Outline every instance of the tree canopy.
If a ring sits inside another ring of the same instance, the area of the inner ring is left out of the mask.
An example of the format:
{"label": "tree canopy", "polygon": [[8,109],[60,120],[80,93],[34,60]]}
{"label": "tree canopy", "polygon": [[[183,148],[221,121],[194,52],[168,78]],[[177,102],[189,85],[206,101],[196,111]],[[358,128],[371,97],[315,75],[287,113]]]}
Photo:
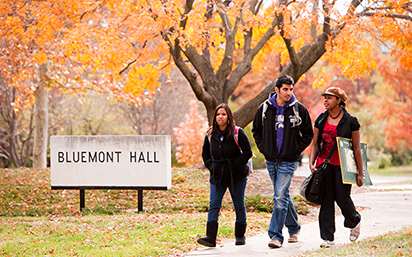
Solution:
{"label": "tree canopy", "polygon": [[[82,15],[81,30],[92,31],[88,33],[89,42],[96,42],[98,49],[86,49],[81,58],[92,61],[95,68],[117,70],[119,75],[127,75],[125,90],[137,96],[158,86],[156,78],[161,70],[165,70],[172,64],[177,66],[190,84],[196,96],[205,106],[208,114],[209,122],[214,109],[219,103],[226,103],[244,76],[252,70],[256,72],[270,65],[265,58],[267,53],[276,52],[280,53],[283,68],[281,73],[289,74],[297,81],[321,58],[329,60],[330,65],[338,66],[345,76],[353,79],[366,74],[376,67],[371,40],[380,41],[399,56],[398,62],[406,69],[412,68],[412,49],[411,44],[412,36],[411,19],[412,2],[403,0],[387,1],[284,1],[243,0],[233,1],[209,0],[197,1],[193,0],[133,1],[105,1]],[[251,120],[258,106],[275,87],[270,83],[266,88],[245,104],[235,114],[237,123],[241,126],[247,125]],[[314,86],[325,84],[329,78],[320,72]]]}
{"label": "tree canopy", "polygon": [[[13,109],[29,108],[36,97],[36,89],[56,86],[64,92],[89,90],[109,92],[114,100],[128,100],[139,104],[150,101],[150,96],[160,87],[159,78],[161,73],[170,72],[172,66],[176,66],[189,83],[197,99],[205,105],[210,124],[216,105],[226,102],[249,72],[258,73],[264,70],[272,70],[271,54],[276,53],[280,56],[281,69],[275,71],[268,79],[273,80],[280,74],[288,74],[296,80],[305,80],[305,74],[321,59],[351,80],[365,76],[378,67],[377,53],[383,48],[396,58],[394,66],[409,72],[412,67],[412,2],[404,0],[383,1],[379,0],[322,0],[289,0],[268,1],[260,0],[164,0],[160,1],[132,0],[115,1],[111,0],[86,1],[74,0],[25,1],[20,0],[8,0],[0,2],[0,16],[1,54],[0,58],[1,84],[28,96],[13,99]],[[252,120],[257,108],[274,90],[274,83],[269,83],[234,112],[237,125],[244,127]],[[313,87],[323,87],[329,85],[334,79],[325,68],[314,73]],[[397,90],[399,80],[391,80],[394,101],[398,101],[406,91]]]}
{"label": "tree canopy", "polygon": [[[403,0],[385,1],[376,0],[368,1],[318,1],[208,0],[169,0],[159,1],[127,0],[119,2],[110,0],[94,1],[10,1],[3,2],[0,8],[3,17],[0,21],[0,32],[3,37],[1,65],[11,84],[27,80],[38,72],[32,68],[48,60],[52,60],[51,80],[64,87],[87,85],[93,89],[111,91],[116,97],[135,100],[148,95],[159,87],[158,77],[162,71],[169,72],[171,65],[176,65],[190,84],[196,96],[205,105],[210,121],[214,108],[220,103],[226,103],[245,75],[251,71],[257,72],[271,65],[266,58],[267,53],[279,52],[283,68],[280,73],[290,74],[297,82],[320,58],[327,59],[331,65],[338,67],[349,79],[363,76],[376,68],[371,40],[381,41],[394,54],[399,56],[398,62],[406,69],[412,68],[412,41],[411,16],[412,2]],[[274,89],[273,83],[269,85],[234,113],[238,124],[243,127],[250,122],[257,107]],[[320,86],[331,80],[321,72],[313,85]],[[85,76],[93,76],[87,81]]]}

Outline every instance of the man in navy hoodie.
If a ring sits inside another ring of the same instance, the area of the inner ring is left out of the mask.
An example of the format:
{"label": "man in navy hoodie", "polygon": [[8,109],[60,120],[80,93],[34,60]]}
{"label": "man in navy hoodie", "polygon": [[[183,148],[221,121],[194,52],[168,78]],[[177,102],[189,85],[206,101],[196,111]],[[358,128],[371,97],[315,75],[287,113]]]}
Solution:
{"label": "man in navy hoodie", "polygon": [[297,101],[293,93],[294,79],[287,75],[282,75],[275,81],[276,85],[275,92],[270,94],[268,99],[259,107],[254,119],[252,131],[256,144],[260,151],[265,157],[267,168],[274,187],[274,193],[273,197],[274,207],[268,232],[270,240],[268,246],[272,248],[281,248],[284,240],[282,232],[284,224],[288,229],[289,236],[288,243],[294,243],[298,242],[298,237],[301,227],[298,222],[298,218],[289,191],[290,184],[299,159],[301,154],[311,142],[313,137],[313,130],[310,116],[305,106]]}

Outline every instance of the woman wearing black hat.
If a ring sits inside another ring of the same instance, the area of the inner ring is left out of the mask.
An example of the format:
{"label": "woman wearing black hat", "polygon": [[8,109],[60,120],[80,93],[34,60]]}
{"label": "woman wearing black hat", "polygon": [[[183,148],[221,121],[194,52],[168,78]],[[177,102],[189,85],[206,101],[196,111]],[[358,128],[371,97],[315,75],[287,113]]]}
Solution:
{"label": "woman wearing black hat", "polygon": [[337,150],[332,148],[336,141],[337,136],[352,139],[354,155],[357,167],[359,171],[357,179],[357,184],[359,187],[363,185],[363,172],[362,159],[360,147],[360,125],[356,117],[349,114],[345,108],[346,104],[347,96],[342,89],[335,87],[330,87],[322,94],[326,111],[320,114],[315,120],[314,137],[310,154],[309,167],[312,173],[317,172],[319,168],[325,161],[332,149],[333,151],[329,163],[323,171],[324,197],[321,206],[319,216],[319,222],[321,238],[324,240],[321,246],[326,248],[334,246],[335,218],[335,201],[340,208],[344,217],[344,226],[351,229],[349,239],[353,242],[359,237],[361,216],[356,210],[350,195],[351,191],[351,184],[343,184],[342,179],[339,156]]}

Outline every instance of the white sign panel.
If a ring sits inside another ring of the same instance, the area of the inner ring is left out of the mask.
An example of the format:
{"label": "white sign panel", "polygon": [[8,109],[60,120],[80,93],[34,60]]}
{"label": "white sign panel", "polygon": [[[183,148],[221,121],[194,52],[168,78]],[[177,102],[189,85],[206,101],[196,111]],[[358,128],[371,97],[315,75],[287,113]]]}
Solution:
{"label": "white sign panel", "polygon": [[140,189],[150,190],[157,189],[162,190],[171,189],[171,141],[170,136],[51,136],[51,183],[52,189]]}

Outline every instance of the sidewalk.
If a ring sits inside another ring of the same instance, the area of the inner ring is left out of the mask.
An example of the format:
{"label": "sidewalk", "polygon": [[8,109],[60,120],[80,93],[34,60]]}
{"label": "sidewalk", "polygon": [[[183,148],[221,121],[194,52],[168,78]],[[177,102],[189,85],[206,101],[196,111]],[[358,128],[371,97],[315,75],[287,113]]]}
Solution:
{"label": "sidewalk", "polygon": [[[385,192],[377,192],[352,194],[352,198],[356,206],[362,207],[366,207],[365,210],[360,212],[362,216],[360,240],[370,237],[375,237],[381,234],[401,229],[402,227],[412,225],[412,219],[410,218],[412,207],[412,191],[387,191]],[[234,256],[238,257],[247,256],[262,256],[266,255],[275,256],[284,256],[299,255],[306,251],[317,250],[321,242],[318,224],[317,221],[303,225],[299,238],[299,242],[292,244],[287,243],[287,229],[284,228],[285,241],[282,248],[274,249],[268,247],[269,238],[267,233],[246,239],[246,245],[242,246],[235,246],[234,241],[215,248],[200,247],[197,251],[189,252],[184,256],[205,256],[209,257],[216,256]],[[340,215],[335,218],[336,223],[335,242],[337,245],[350,243],[349,238],[349,229],[343,227],[343,217]],[[306,172],[304,168],[297,171],[299,176],[307,176]],[[411,189],[410,177],[406,187]],[[386,182],[377,178],[377,181],[382,182],[381,187]],[[374,176],[372,180],[374,183]]]}

